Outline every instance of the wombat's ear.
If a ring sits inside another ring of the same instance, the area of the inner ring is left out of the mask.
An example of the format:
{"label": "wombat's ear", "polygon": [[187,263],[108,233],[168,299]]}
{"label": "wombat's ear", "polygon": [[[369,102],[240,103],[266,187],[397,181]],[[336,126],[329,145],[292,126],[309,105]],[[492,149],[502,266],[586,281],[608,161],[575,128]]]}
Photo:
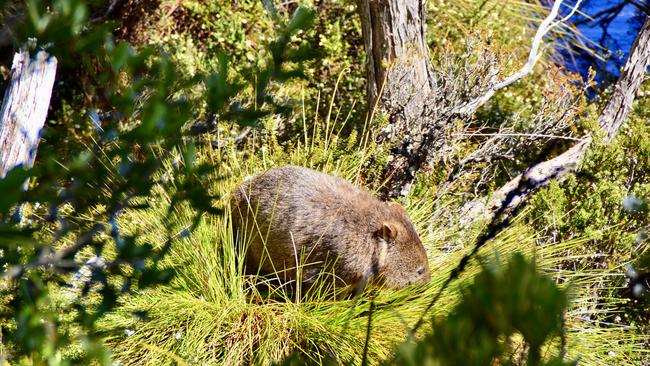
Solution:
{"label": "wombat's ear", "polygon": [[379,236],[385,240],[386,241],[393,240],[397,235],[398,231],[397,227],[398,226],[393,223],[388,222],[384,222],[378,232]]}
{"label": "wombat's ear", "polygon": [[388,205],[391,209],[396,210],[403,214],[408,215],[406,211],[402,205],[396,202],[390,201],[392,202],[387,202]]}

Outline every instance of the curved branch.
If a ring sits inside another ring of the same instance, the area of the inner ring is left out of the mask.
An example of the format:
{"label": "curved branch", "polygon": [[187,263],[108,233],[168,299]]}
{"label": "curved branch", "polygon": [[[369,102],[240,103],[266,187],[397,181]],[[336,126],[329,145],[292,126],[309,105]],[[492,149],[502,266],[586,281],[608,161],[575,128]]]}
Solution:
{"label": "curved branch", "polygon": [[540,25],[533,39],[527,62],[516,72],[498,82],[482,95],[473,99],[457,108],[452,112],[457,115],[468,115],[473,113],[481,106],[490,100],[496,92],[518,81],[532,72],[533,68],[538,61],[543,56],[544,50],[539,50],[544,37],[554,28],[566,21],[575,14],[583,0],[578,0],[571,10],[568,15],[558,20],[554,20],[558,17],[560,7],[564,2],[561,0],[555,0],[550,12]]}

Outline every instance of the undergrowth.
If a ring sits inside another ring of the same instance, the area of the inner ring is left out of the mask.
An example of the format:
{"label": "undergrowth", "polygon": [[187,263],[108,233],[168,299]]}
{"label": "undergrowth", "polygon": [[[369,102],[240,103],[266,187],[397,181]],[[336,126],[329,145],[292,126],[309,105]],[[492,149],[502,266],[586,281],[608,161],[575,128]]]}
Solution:
{"label": "undergrowth", "polygon": [[[428,320],[415,336],[409,332],[462,256],[471,250],[479,230],[461,232],[448,222],[459,196],[437,194],[447,167],[439,167],[401,200],[417,228],[429,256],[433,279],[428,285],[395,291],[370,289],[354,299],[336,300],[321,292],[298,298],[284,288],[274,288],[271,295],[258,288],[265,278],[243,275],[236,254],[227,204],[228,196],[245,178],[282,164],[301,165],[343,177],[374,192],[379,186],[366,186],[386,160],[389,148],[375,144],[373,136],[364,129],[363,107],[354,108],[363,98],[363,60],[359,27],[352,1],[321,2],[322,17],[315,28],[296,41],[321,45],[325,55],[305,68],[310,82],[288,85],[278,93],[280,98],[302,99],[301,111],[286,119],[270,117],[265,127],[253,131],[240,149],[231,141],[241,131],[219,128],[201,137],[203,145],[196,158],[213,162],[220,169],[211,175],[211,193],[222,197],[223,216],[205,216],[189,234],[194,212],[187,206],[176,207],[173,218],[177,238],[163,264],[177,273],[169,285],[147,290],[121,300],[119,309],[102,320],[100,329],[116,360],[127,365],[204,364],[269,364],[297,351],[314,364],[333,358],[336,363],[361,364],[370,309],[373,302],[372,331],[367,348],[371,365],[389,361],[402,341],[434,332]],[[587,160],[584,171],[599,170],[592,182],[570,178],[566,184],[555,184],[540,194],[514,224],[483,249],[478,262],[505,261],[515,253],[524,253],[570,294],[565,357],[587,365],[613,365],[638,364],[648,357],[648,337],[625,317],[629,300],[620,294],[625,288],[625,275],[635,237],[647,220],[621,212],[621,201],[631,193],[647,197],[647,127],[643,125],[645,117],[639,110],[630,137],[607,149],[598,148]],[[226,50],[234,64],[259,63],[267,56],[264,51],[272,25],[259,2],[245,1],[228,4],[187,1],[168,14],[146,41],[164,45],[189,75],[215,68],[217,51]],[[517,7],[502,6],[509,1],[496,1],[484,8],[481,1],[466,0],[454,3],[435,1],[429,3],[429,33],[434,53],[446,47],[463,48],[462,41],[470,35],[494,28],[483,40],[500,46],[505,72],[520,66],[512,60],[524,60],[528,27],[538,2],[514,2]],[[160,190],[147,210],[125,212],[117,224],[127,233],[138,233],[141,240],[162,247],[167,240],[165,212],[173,192]],[[509,89],[479,115],[477,123],[507,123],[509,116],[521,114],[521,106],[535,106],[545,94],[543,86],[551,77],[539,75],[539,80],[531,77],[522,87]],[[481,267],[475,260],[456,282],[452,284],[426,318],[439,320],[448,315],[459,301],[459,290],[468,286]],[[170,171],[183,164],[179,153],[159,152]],[[558,356],[562,346],[554,342],[546,345],[544,357]],[[73,108],[61,108],[58,114],[63,125]],[[67,289],[53,288],[64,302]],[[290,13],[292,1],[278,11]],[[598,258],[614,253],[607,262]],[[466,150],[453,152],[464,157]],[[343,74],[340,84],[333,81]]]}
{"label": "undergrowth", "polygon": [[[336,301],[326,293],[297,298],[283,288],[275,288],[274,297],[260,291],[255,284],[265,279],[252,276],[243,276],[237,260],[228,209],[222,217],[205,216],[192,234],[179,240],[165,259],[166,265],[175,268],[177,275],[170,285],[142,292],[126,300],[117,312],[108,316],[101,326],[107,341],[120,363],[137,365],[186,364],[266,364],[279,361],[296,350],[311,362],[320,363],[332,358],[338,363],[359,364],[363,353],[369,309],[373,300],[372,332],[368,346],[369,362],[376,365],[391,359],[396,346],[412,335],[409,331],[461,257],[473,245],[474,235],[464,236],[451,251],[444,235],[427,235],[434,207],[433,195],[425,192],[418,196],[406,197],[403,202],[420,233],[432,267],[432,281],[424,287],[411,287],[396,291],[369,289],[357,298]],[[567,268],[566,263],[579,261],[579,250],[591,239],[577,238],[537,245],[539,238],[526,222],[518,220],[483,250],[480,262],[493,258],[506,259],[518,251],[534,257],[539,267],[569,291],[571,302],[566,318],[567,332],[567,359],[577,359],[588,365],[632,364],[642,358],[644,337],[632,325],[603,323],[601,319],[614,316],[625,299],[593,290],[615,289],[625,269],[622,265],[605,271],[593,269]],[[362,186],[360,162],[372,147],[335,158],[337,149],[346,145],[344,136],[333,136],[327,145],[322,135],[312,135],[302,142],[285,144],[271,143],[258,151],[247,151],[245,160],[235,148],[214,149],[206,146],[200,155],[205,159],[219,160],[222,170],[213,174],[214,193],[222,194],[225,207],[230,192],[246,177],[277,165],[294,164],[311,167],[344,177]],[[143,240],[159,244],[165,240],[161,209],[169,199],[169,192],[160,191],[150,210],[124,214],[119,224],[125,231],[141,233]],[[470,283],[481,266],[474,264],[448,289],[427,318],[444,317],[458,301],[458,289]],[[191,225],[191,211],[180,209],[175,212],[178,233],[183,237],[185,228]],[[548,344],[544,358],[560,353],[558,344]],[[427,321],[416,337],[431,331],[431,323]]]}

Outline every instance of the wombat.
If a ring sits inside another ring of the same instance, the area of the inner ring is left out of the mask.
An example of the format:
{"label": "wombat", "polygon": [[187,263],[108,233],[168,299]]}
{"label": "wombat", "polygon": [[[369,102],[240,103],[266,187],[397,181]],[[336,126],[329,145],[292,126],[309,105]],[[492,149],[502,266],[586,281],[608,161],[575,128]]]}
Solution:
{"label": "wombat", "polygon": [[231,202],[233,224],[239,242],[246,242],[245,265],[249,273],[275,273],[289,282],[300,276],[303,284],[312,286],[321,273],[333,274],[337,286],[347,286],[350,291],[359,292],[368,282],[393,288],[401,288],[410,284],[427,282],[430,278],[429,265],[425,250],[404,208],[397,203],[380,201],[367,192],[354,186],[346,180],[302,167],[292,166],[284,166],[271,169],[244,182],[232,195]]}

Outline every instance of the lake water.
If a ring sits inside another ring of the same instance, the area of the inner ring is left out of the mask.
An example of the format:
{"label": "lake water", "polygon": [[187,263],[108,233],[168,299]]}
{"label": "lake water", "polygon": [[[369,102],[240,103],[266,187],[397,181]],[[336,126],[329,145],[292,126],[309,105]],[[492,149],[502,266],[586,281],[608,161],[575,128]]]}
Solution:
{"label": "lake water", "polygon": [[[610,24],[607,30],[610,36],[611,40],[600,45],[600,40],[602,36],[603,32],[600,26],[591,27],[587,24],[579,25],[578,28],[583,35],[597,45],[601,46],[613,54],[604,65],[595,63],[594,60],[587,56],[578,56],[575,64],[572,59],[566,54],[567,65],[571,70],[576,71],[586,76],[589,66],[593,66],[602,71],[603,67],[609,73],[613,76],[617,76],[619,68],[625,61],[640,25],[638,18],[638,8],[631,4],[627,4]],[[580,9],[584,13],[591,15],[597,14],[600,11],[621,2],[622,1],[592,0]],[[597,80],[602,81],[607,77],[606,73],[600,72],[597,76]],[[648,4],[648,0],[641,0],[637,3]],[[602,54],[606,50],[601,50]]]}

